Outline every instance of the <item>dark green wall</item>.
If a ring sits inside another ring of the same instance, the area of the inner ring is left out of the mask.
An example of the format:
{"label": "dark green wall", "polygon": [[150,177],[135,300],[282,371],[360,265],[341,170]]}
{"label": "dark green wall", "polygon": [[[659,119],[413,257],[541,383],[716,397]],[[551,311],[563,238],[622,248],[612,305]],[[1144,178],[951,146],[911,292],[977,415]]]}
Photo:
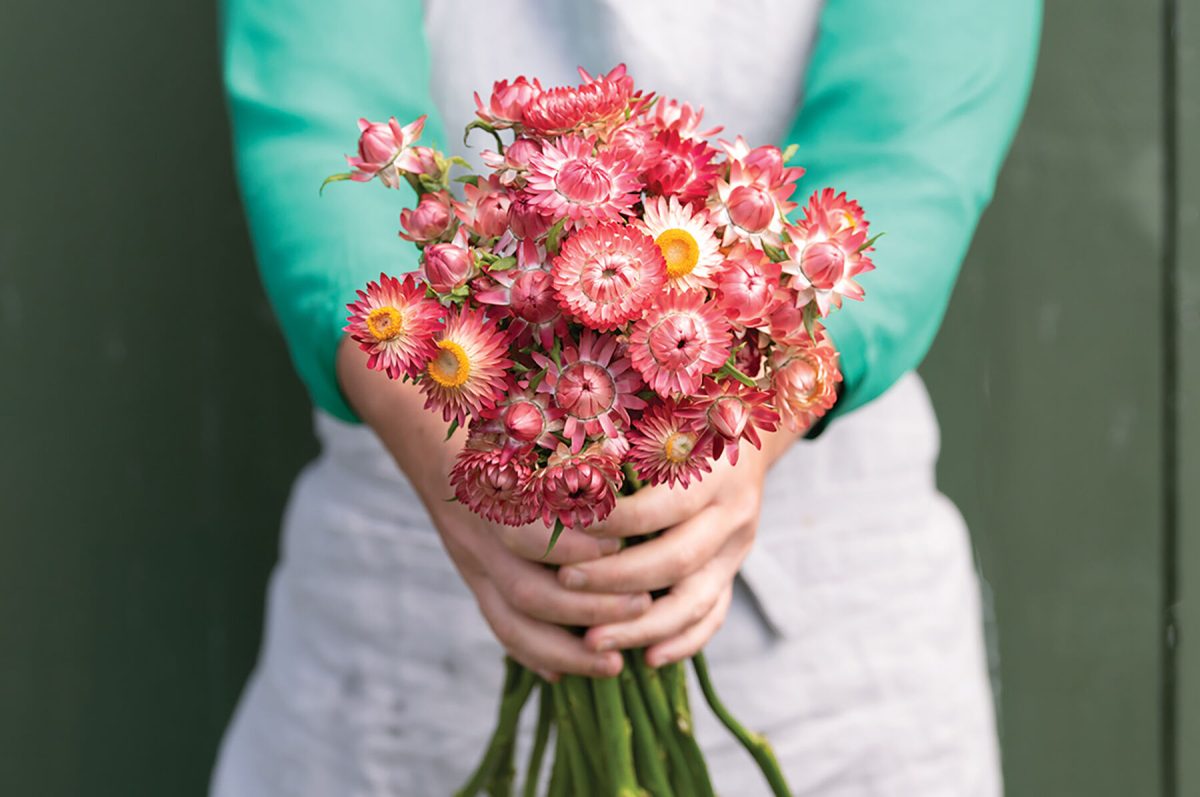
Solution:
{"label": "dark green wall", "polygon": [[[200,795],[221,730],[255,654],[265,579],[275,552],[278,517],[290,480],[313,451],[306,406],[258,288],[229,168],[212,7],[136,0],[107,4],[20,0],[0,5],[0,151],[6,155],[0,199],[0,647],[0,795]],[[1200,159],[1195,150],[1200,124],[1199,2],[1182,0],[1177,51],[1164,34],[1165,1],[1050,0],[1040,71],[1029,114],[955,295],[945,328],[925,369],[944,427],[943,485],[964,509],[976,535],[983,570],[994,590],[1002,658],[1004,742],[1010,795],[1200,795],[1200,717],[1200,663],[1188,647],[1189,631],[1199,634],[1200,510],[1193,492],[1200,474],[1200,238]],[[1179,617],[1180,660],[1164,643],[1169,606]]]}

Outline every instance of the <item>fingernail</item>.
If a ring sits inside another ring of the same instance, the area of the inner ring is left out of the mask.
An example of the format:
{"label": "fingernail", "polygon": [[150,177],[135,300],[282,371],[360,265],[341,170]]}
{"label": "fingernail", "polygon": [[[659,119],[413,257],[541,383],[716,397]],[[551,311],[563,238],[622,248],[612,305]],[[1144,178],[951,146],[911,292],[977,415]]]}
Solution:
{"label": "fingernail", "polygon": [[584,587],[587,581],[585,573],[575,568],[567,568],[562,571],[562,582],[565,587],[572,589],[578,589]]}
{"label": "fingernail", "polygon": [[619,674],[621,667],[621,659],[618,657],[606,657],[597,661],[595,668],[597,673],[601,677],[612,677]]}
{"label": "fingernail", "polygon": [[651,600],[648,595],[643,594],[632,596],[629,600],[629,608],[632,613],[637,614],[644,613],[650,606]]}
{"label": "fingernail", "polygon": [[606,652],[615,649],[616,645],[615,639],[611,637],[604,637],[594,643],[594,648],[596,652]]}
{"label": "fingernail", "polygon": [[601,538],[598,543],[599,550],[605,555],[609,555],[618,552],[621,548],[621,540],[613,538]]}

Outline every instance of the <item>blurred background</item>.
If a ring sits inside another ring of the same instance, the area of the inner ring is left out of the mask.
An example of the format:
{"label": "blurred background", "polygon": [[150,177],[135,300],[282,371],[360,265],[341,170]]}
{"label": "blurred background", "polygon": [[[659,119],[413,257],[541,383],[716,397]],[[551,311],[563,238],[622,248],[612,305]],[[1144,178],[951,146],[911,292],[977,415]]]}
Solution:
{"label": "blurred background", "polygon": [[[233,179],[218,65],[215,10],[208,3],[9,1],[0,6],[0,147],[4,162],[0,216],[0,795],[44,797],[203,794],[216,745],[256,653],[266,580],[274,559],[280,511],[293,475],[314,452],[307,404],[258,285]],[[923,369],[943,424],[942,486],[962,507],[975,537],[981,570],[992,588],[1000,658],[1002,730],[1009,795],[1200,796],[1200,491],[1200,0],[1049,0],[1040,66],[1030,109],[964,271],[939,340]]]}

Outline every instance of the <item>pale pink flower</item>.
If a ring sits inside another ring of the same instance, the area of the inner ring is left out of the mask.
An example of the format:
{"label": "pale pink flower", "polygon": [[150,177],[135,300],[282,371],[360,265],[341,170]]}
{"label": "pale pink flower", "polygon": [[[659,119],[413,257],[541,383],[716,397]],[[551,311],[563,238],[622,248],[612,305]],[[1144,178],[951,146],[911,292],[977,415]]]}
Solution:
{"label": "pale pink flower", "polygon": [[677,197],[681,203],[703,205],[717,181],[718,169],[713,160],[717,152],[703,140],[682,139],[676,130],[669,130],[656,136],[649,145],[644,173],[647,192],[653,195]]}
{"label": "pale pink flower", "polygon": [[492,522],[510,526],[521,526],[534,521],[541,513],[536,501],[530,500],[528,488],[532,481],[537,461],[530,450],[506,457],[502,449],[489,444],[488,438],[474,438],[458,454],[449,478],[456,498],[476,514]]}
{"label": "pale pink flower", "polygon": [[441,326],[442,306],[426,297],[425,290],[410,273],[401,280],[382,273],[378,282],[369,282],[365,291],[357,290],[358,300],[347,306],[351,313],[345,330],[369,356],[367,367],[385,372],[394,380],[403,376],[416,377],[434,351],[433,337]]}
{"label": "pale pink flower", "polygon": [[756,448],[762,449],[758,430],[774,432],[781,417],[771,406],[771,393],[750,387],[734,379],[715,380],[705,379],[703,392],[680,405],[678,412],[682,417],[693,419],[707,431],[706,441],[710,440],[713,460],[718,459],[726,452],[730,463],[737,464],[740,440],[747,440]]}
{"label": "pale pink flower", "polygon": [[708,198],[708,205],[717,224],[724,228],[723,245],[729,246],[739,239],[760,248],[764,242],[779,246],[787,215],[798,206],[789,200],[795,189],[795,183],[803,174],[803,169],[784,167],[781,150],[773,146],[763,146],[751,149],[740,136],[732,143],[724,141],[719,142],[726,152],[729,164],[728,178],[717,182],[715,193]]}
{"label": "pale pink flower", "polygon": [[668,290],[702,290],[716,286],[715,276],[721,268],[723,260],[715,233],[715,226],[710,221],[706,211],[682,204],[673,196],[648,198],[645,202],[642,220],[634,224],[652,238],[662,253],[666,266]]}
{"label": "pale pink flower", "polygon": [[662,397],[694,394],[699,388],[702,377],[722,366],[729,356],[731,340],[729,324],[716,304],[705,300],[704,294],[699,292],[669,293],[635,324],[630,335],[629,346],[631,361],[649,386]]}
{"label": "pale pink flower", "polygon": [[601,331],[611,330],[639,317],[662,289],[666,280],[666,262],[653,240],[635,228],[620,224],[601,224],[579,230],[567,238],[552,265],[553,282],[563,308],[580,319],[587,327]]}
{"label": "pale pink flower", "polygon": [[548,525],[558,521],[568,528],[583,528],[606,518],[615,506],[618,491],[623,481],[623,475],[619,463],[596,448],[590,447],[574,453],[563,444],[550,456],[546,467],[535,472],[530,492],[533,504],[541,508],[543,521]]}
{"label": "pale pink flower", "polygon": [[552,395],[556,406],[564,412],[564,433],[571,443],[571,451],[580,451],[587,437],[602,435],[614,437],[629,424],[629,410],[640,410],[647,404],[636,394],[644,385],[626,357],[617,357],[618,341],[614,335],[600,335],[585,329],[578,346],[566,345],[560,355],[561,367],[540,352],[532,352],[533,360],[547,372],[537,391]]}
{"label": "pale pink flower", "polygon": [[357,120],[360,131],[357,157],[347,156],[346,160],[353,170],[351,179],[360,182],[366,182],[378,176],[388,188],[398,188],[403,179],[403,173],[417,171],[421,168],[420,162],[411,152],[411,146],[420,136],[427,119],[424,115],[411,123],[402,127],[394,116],[385,123],[371,122],[364,118]]}
{"label": "pale pink flower", "polygon": [[718,303],[732,322],[744,326],[763,326],[778,301],[777,296],[780,287],[781,271],[779,264],[773,262],[762,251],[743,244],[737,244],[726,256],[725,265],[718,277]]}
{"label": "pale pink flower", "polygon": [[502,399],[506,386],[506,371],[512,364],[507,355],[509,340],[496,326],[486,320],[482,311],[463,308],[448,310],[445,326],[435,339],[435,350],[427,361],[421,381],[421,391],[426,394],[425,408],[441,409],[444,420],[464,424],[468,416],[492,408]]}
{"label": "pale pink flower", "polygon": [[768,363],[771,374],[771,384],[776,396],[775,404],[787,428],[794,432],[804,432],[837,401],[837,384],[842,378],[837,364],[838,356],[830,341],[822,335],[818,343],[806,346],[791,346],[776,348],[770,355]]}
{"label": "pale pink flower", "polygon": [[535,204],[547,215],[558,217],[566,216],[572,224],[618,220],[622,214],[632,214],[632,207],[639,197],[640,182],[627,164],[608,151],[594,152],[593,142],[580,137],[566,137],[555,143],[546,143],[542,152],[532,157],[529,171],[527,189]]}
{"label": "pale pink flower", "polygon": [[537,94],[541,92],[541,86],[537,78],[531,81],[519,75],[514,81],[502,80],[494,83],[489,103],[485,106],[478,92],[474,94],[477,107],[476,114],[480,120],[498,129],[511,127],[522,122],[524,109]]}
{"label": "pale pink flower", "polygon": [[575,87],[556,87],[541,92],[532,97],[524,109],[522,123],[526,129],[543,136],[555,136],[585,130],[603,133],[623,119],[633,97],[633,80],[627,74],[622,64],[606,75],[593,78],[580,68],[580,73],[585,82]]}
{"label": "pale pink flower", "polygon": [[475,262],[467,242],[465,229],[460,229],[453,242],[434,244],[426,247],[423,253],[420,271],[427,284],[438,294],[446,294],[464,286],[475,273]]}
{"label": "pale pink flower", "polygon": [[456,203],[456,214],[463,225],[482,239],[490,239],[498,237],[504,233],[508,227],[510,196],[508,191],[495,176],[479,181],[476,186],[468,183],[463,186],[465,202]]}
{"label": "pale pink flower", "polygon": [[403,209],[400,214],[400,223],[403,229],[399,234],[401,238],[421,245],[435,242],[443,237],[449,230],[454,218],[452,207],[453,201],[448,192],[441,191],[422,195],[415,209]]}
{"label": "pale pink flower", "polygon": [[703,426],[695,420],[680,414],[677,405],[672,401],[656,404],[635,423],[629,436],[631,449],[627,458],[642,479],[650,485],[666,484],[670,486],[678,484],[686,489],[693,480],[699,481],[704,473],[711,471]]}
{"label": "pale pink flower", "polygon": [[787,286],[795,295],[794,302],[798,307],[813,302],[823,318],[835,307],[841,307],[843,298],[862,300],[865,292],[854,278],[873,269],[874,265],[867,254],[867,225],[855,203],[847,202],[844,194],[835,197],[831,189],[819,194],[814,194],[805,209],[805,218],[787,229],[791,240],[783,247],[789,258],[782,263],[782,271],[790,276]]}

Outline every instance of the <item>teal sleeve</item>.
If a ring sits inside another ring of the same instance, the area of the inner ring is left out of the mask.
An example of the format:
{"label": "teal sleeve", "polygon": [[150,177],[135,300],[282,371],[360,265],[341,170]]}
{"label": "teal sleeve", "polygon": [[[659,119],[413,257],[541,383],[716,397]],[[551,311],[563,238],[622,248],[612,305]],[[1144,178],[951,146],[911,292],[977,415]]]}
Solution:
{"label": "teal sleeve", "polygon": [[350,4],[329,0],[225,0],[223,7],[223,72],[232,120],[238,178],[263,283],[286,338],[296,368],[316,405],[343,419],[356,420],[336,383],[335,356],[347,313],[344,306],[357,289],[380,274],[412,270],[417,251],[397,237],[398,213],[408,192],[391,192],[378,184],[332,184],[320,198],[317,190],[327,175],[347,169],[342,155],[355,153],[358,117],[381,121],[395,115],[404,124],[427,112],[431,115],[422,138],[424,143],[446,144],[429,90],[429,59],[424,40],[420,0],[363,0]]}
{"label": "teal sleeve", "polygon": [[874,255],[877,270],[860,278],[867,295],[864,303],[849,301],[828,319],[829,334],[840,351],[845,390],[832,415],[851,411],[881,394],[905,373],[917,367],[933,341],[979,216],[991,198],[997,175],[1025,105],[1035,62],[1041,22],[1041,0],[829,0],[821,17],[819,35],[807,79],[804,104],[784,144],[798,144],[797,162],[807,168],[798,197],[829,185],[860,201],[875,233],[885,232]]}

